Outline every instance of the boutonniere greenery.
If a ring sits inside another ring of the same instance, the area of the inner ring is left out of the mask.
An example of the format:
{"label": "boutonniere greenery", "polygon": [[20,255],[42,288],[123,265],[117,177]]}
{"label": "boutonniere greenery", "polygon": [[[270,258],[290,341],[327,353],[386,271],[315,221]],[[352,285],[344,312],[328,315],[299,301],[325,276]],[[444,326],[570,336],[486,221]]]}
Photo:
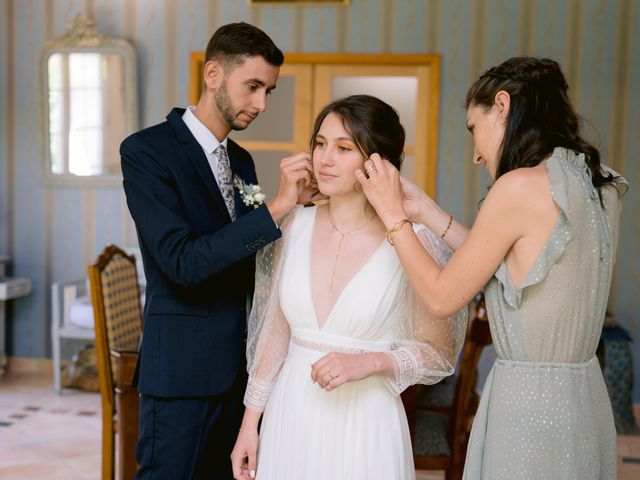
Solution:
{"label": "boutonniere greenery", "polygon": [[241,178],[236,175],[233,181],[234,187],[238,189],[243,202],[247,206],[253,206],[254,209],[263,204],[266,197],[262,190],[261,186],[257,184],[246,184]]}

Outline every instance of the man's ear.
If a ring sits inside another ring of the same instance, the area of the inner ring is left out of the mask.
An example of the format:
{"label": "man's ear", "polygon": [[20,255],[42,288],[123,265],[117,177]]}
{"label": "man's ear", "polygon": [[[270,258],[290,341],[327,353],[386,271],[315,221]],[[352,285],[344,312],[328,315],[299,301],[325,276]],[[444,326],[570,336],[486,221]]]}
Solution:
{"label": "man's ear", "polygon": [[204,67],[204,82],[208,90],[216,90],[221,84],[224,76],[224,72],[219,62],[213,60],[206,63]]}
{"label": "man's ear", "polygon": [[498,109],[501,121],[505,123],[508,117],[510,108],[510,94],[504,90],[497,91],[495,98],[495,103]]}

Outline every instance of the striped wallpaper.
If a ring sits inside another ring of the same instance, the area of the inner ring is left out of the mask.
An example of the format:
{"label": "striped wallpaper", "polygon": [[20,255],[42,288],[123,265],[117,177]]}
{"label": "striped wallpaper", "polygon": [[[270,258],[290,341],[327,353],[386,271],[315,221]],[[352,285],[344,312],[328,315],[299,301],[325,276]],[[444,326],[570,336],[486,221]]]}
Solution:
{"label": "striped wallpaper", "polygon": [[189,51],[203,49],[211,33],[220,25],[231,21],[246,20],[263,28],[285,52],[352,52],[440,53],[443,58],[439,145],[438,202],[471,225],[489,178],[471,163],[472,142],[465,130],[462,103],[467,86],[486,68],[516,54],[548,55],[563,64],[577,110],[587,118],[590,136],[602,149],[605,161],[628,177],[632,187],[626,198],[618,264],[615,275],[610,308],[635,338],[635,401],[640,401],[640,193],[640,62],[640,5],[634,0],[352,0],[350,7],[248,7],[246,0],[0,0],[0,80],[3,94],[0,121],[0,250],[13,258],[13,274],[32,277],[34,295],[10,303],[8,327],[9,351],[11,355],[41,357],[50,355],[49,285],[54,281],[66,281],[85,276],[85,268],[108,243],[129,244],[135,242],[135,232],[120,188],[46,187],[40,181],[41,157],[38,94],[39,56],[44,42],[61,34],[77,12],[95,19],[103,35],[127,38],[137,49],[139,61],[141,127],[160,122],[172,106],[186,104]]}

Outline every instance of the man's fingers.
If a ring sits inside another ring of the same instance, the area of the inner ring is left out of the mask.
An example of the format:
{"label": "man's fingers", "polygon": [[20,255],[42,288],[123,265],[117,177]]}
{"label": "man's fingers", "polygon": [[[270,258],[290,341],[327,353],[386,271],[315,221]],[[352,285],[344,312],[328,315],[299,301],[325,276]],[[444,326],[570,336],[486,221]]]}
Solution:
{"label": "man's fingers", "polygon": [[311,154],[308,152],[301,152],[297,154],[283,159],[282,158],[281,165],[282,168],[298,167],[302,165],[306,168],[312,168]]}
{"label": "man's fingers", "polygon": [[297,166],[289,166],[282,170],[282,174],[288,179],[293,181],[294,179],[297,181],[304,176],[307,178],[311,179],[312,175],[312,171],[308,168],[299,165]]}

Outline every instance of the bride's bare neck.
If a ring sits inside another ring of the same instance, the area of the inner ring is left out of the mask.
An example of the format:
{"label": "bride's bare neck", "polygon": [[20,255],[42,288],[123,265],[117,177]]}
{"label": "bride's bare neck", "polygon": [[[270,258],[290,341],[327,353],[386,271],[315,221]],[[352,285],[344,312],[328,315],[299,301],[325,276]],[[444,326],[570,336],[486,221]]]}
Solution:
{"label": "bride's bare neck", "polygon": [[376,215],[375,211],[369,204],[364,195],[350,195],[348,196],[334,196],[330,197],[329,202],[327,206],[329,215],[333,221],[340,230],[350,230],[359,226],[373,219]]}

